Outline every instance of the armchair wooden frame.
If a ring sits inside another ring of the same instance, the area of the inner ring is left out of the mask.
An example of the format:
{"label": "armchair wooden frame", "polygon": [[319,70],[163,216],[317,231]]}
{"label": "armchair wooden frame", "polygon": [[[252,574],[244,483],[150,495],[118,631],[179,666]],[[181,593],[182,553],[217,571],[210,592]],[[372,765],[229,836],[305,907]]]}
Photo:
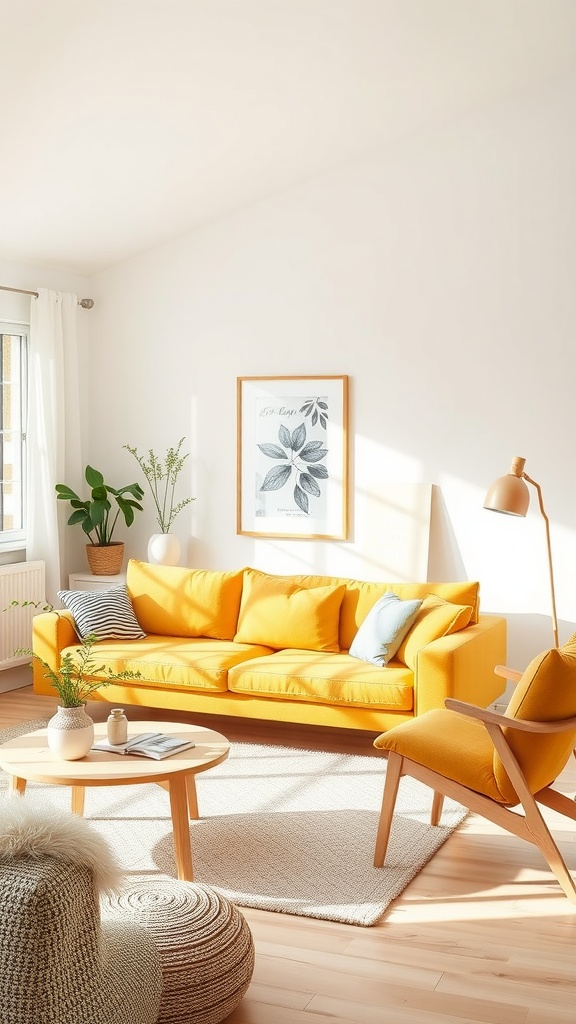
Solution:
{"label": "armchair wooden frame", "polygon": [[[533,795],[503,732],[504,728],[535,734],[549,734],[576,730],[576,717],[548,722],[520,720],[454,699],[446,699],[446,708],[483,722],[518,797],[517,804],[501,804],[393,751],[389,751],[383,799],[374,854],[374,867],[382,867],[385,859],[400,780],[403,775],[410,775],[434,790],[430,821],[432,825],[439,825],[445,796],[451,798],[519,837],[537,846],[570,901],[576,904],[576,885],[537,804],[548,807],[576,822],[576,802],[548,785]],[[498,673],[516,681],[521,674],[498,666]],[[511,809],[521,806],[524,813]]]}

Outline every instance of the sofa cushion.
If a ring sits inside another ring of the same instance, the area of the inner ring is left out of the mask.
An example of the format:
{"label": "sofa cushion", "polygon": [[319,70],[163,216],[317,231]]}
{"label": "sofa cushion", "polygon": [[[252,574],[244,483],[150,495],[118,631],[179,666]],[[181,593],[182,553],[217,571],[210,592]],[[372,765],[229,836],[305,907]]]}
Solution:
{"label": "sofa cushion", "polygon": [[99,639],[142,639],[145,635],[135,615],[133,607],[124,585],[117,585],[103,592],[93,591],[78,591],[60,590],[57,595],[64,607],[70,611],[73,617],[76,630],[81,640],[92,634]]}
{"label": "sofa cushion", "polygon": [[144,632],[177,637],[204,637],[216,639],[232,640],[236,631],[243,579],[242,570],[232,571],[196,570],[175,566],[156,565],[131,559],[127,568],[127,588],[138,620]]}
{"label": "sofa cushion", "polygon": [[237,631],[234,638],[236,642],[262,644],[276,649],[293,648],[330,652],[338,652],[339,614],[345,586],[328,586],[308,589],[300,587],[294,582],[281,577],[268,576],[257,571],[246,569],[244,579]]}
{"label": "sofa cushion", "polygon": [[[106,669],[116,673],[128,670],[141,672],[141,677],[122,684],[127,693],[130,688],[161,687],[185,690],[202,690],[216,692],[226,692],[229,669],[245,660],[250,660],[272,653],[270,648],[236,644],[231,641],[217,641],[212,639],[167,637],[149,634],[146,638],[125,643],[120,641],[102,641],[94,649],[98,664],[102,669],[92,677],[106,679]],[[69,651],[74,657],[77,647],[67,647],[62,652],[63,656]]]}
{"label": "sofa cushion", "polygon": [[446,601],[435,595],[429,594],[422,602],[421,606],[414,620],[399,646],[397,655],[399,659],[414,671],[416,658],[419,650],[436,639],[456,632],[469,625],[472,614],[472,607],[468,605],[459,605]]}
{"label": "sofa cushion", "polygon": [[361,624],[376,601],[390,589],[402,600],[423,599],[430,594],[436,595],[447,601],[473,607],[471,622],[478,623],[479,609],[479,583],[475,581],[431,583],[427,582],[405,583],[391,582],[367,582],[356,579],[304,574],[281,576],[269,575],[251,568],[249,571],[272,580],[281,580],[285,585],[293,583],[300,587],[312,588],[343,585],[346,587],[340,611],[339,649],[348,651]]}
{"label": "sofa cushion", "polygon": [[304,701],[312,703],[403,711],[411,711],[414,705],[413,686],[414,674],[404,666],[395,663],[384,669],[352,657],[348,654],[329,654],[299,650],[283,650],[236,666],[230,670],[228,677],[228,689],[233,692],[287,700]]}
{"label": "sofa cushion", "polygon": [[388,592],[378,599],[362,623],[350,647],[349,654],[353,657],[367,661],[381,667],[385,667],[396,652],[415,619],[422,603],[420,599],[401,601],[392,591]]}

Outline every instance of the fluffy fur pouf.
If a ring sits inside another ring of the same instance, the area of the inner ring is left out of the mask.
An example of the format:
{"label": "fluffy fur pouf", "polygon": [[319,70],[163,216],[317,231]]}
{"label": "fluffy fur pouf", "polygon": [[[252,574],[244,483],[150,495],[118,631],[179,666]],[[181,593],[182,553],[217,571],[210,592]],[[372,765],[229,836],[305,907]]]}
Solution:
{"label": "fluffy fur pouf", "polygon": [[55,808],[36,797],[23,796],[0,798],[0,859],[13,859],[24,856],[36,858],[50,856],[73,863],[87,866],[93,873],[95,895],[114,894],[122,887],[123,875],[106,840],[84,819],[75,814]]}

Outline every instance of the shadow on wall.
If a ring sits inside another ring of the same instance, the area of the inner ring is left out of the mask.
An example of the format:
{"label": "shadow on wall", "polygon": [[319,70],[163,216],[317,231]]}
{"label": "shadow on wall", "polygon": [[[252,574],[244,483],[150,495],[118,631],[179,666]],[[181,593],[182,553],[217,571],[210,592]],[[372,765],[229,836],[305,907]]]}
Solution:
{"label": "shadow on wall", "polygon": [[[497,615],[503,615],[507,620],[507,656],[506,663],[508,667],[523,671],[534,657],[554,646],[554,641],[551,617],[545,615],[522,613],[508,613],[493,611]],[[559,637],[560,645],[566,643],[574,632],[574,622],[562,620],[559,623]],[[499,699],[496,703],[507,703],[514,689],[514,684],[508,684],[505,693],[507,697]]]}
{"label": "shadow on wall", "polygon": [[428,580],[432,581],[441,580],[463,580],[467,579],[465,567],[456,539],[443,497],[441,489],[438,485],[432,485],[430,535],[428,567]]}

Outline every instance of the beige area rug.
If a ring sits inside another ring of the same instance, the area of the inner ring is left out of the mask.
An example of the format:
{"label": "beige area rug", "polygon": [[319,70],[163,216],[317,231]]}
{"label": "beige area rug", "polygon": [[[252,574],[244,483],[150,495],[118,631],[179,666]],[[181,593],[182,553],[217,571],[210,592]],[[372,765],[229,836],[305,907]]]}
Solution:
{"label": "beige area rug", "polygon": [[[201,820],[190,822],[195,881],[213,886],[240,906],[365,926],[374,925],[465,816],[466,809],[446,799],[442,827],[428,825],[432,792],[416,781],[403,777],[385,867],[375,870],[372,860],[387,761],[380,758],[233,742],[228,761],[196,777]],[[112,844],[129,877],[176,877],[168,793],[152,784],[141,786],[86,789],[85,815]],[[56,807],[69,807],[70,793],[65,788],[29,783],[26,794],[39,794]],[[0,771],[0,798],[6,794],[7,776]],[[46,724],[38,721],[19,728],[18,734]],[[0,743],[13,736],[15,729],[0,733]]]}

